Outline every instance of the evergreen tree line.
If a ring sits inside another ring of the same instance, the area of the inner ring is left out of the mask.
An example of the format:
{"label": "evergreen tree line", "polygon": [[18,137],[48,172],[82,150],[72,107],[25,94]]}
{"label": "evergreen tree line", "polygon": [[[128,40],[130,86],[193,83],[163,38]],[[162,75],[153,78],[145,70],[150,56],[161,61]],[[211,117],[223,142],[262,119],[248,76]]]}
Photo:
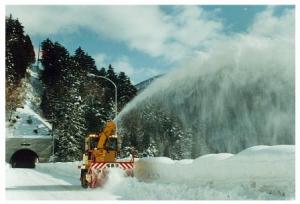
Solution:
{"label": "evergreen tree line", "polygon": [[41,63],[43,67],[40,78],[45,86],[44,93],[42,97],[41,108],[45,117],[53,124],[53,133],[56,138],[56,144],[55,149],[57,161],[69,161],[81,159],[83,150],[84,138],[87,134],[101,131],[105,123],[109,120],[115,118],[115,88],[112,83],[102,77],[108,78],[117,85],[118,112],[136,95],[136,90],[129,78],[124,72],[116,73],[111,64],[106,70],[103,66],[99,71],[96,66],[94,59],[90,56],[80,47],[75,51],[74,55],[70,55],[67,49],[57,42],[47,39],[41,43],[41,48],[42,54],[41,59]]}
{"label": "evergreen tree line", "polygon": [[[66,48],[57,42],[47,39],[41,43],[41,60],[42,67],[40,73],[40,79],[44,87],[40,105],[43,115],[53,126],[53,132],[55,139],[55,159],[58,161],[72,161],[81,159],[83,150],[84,138],[87,134],[101,131],[105,123],[115,117],[115,88],[109,81],[96,76],[106,77],[117,85],[118,112],[135,96],[137,91],[131,83],[129,78],[124,72],[116,73],[112,65],[110,65],[106,68],[97,69],[94,59],[79,47],[72,56]],[[29,82],[26,80],[27,72],[35,61],[35,55],[32,43],[30,37],[24,33],[24,28],[18,19],[14,19],[11,15],[6,18],[6,118],[9,122],[13,113],[18,108],[23,106],[25,102],[26,86]]]}
{"label": "evergreen tree line", "polygon": [[[41,43],[41,59],[42,69],[39,75],[44,87],[41,103],[43,115],[53,126],[53,133],[56,139],[55,143],[56,161],[68,161],[81,160],[84,138],[87,134],[100,132],[107,121],[115,117],[115,88],[109,81],[95,76],[107,77],[117,85],[118,113],[136,94],[136,90],[124,72],[116,73],[112,65],[105,68],[97,69],[94,59],[79,47],[72,56],[64,46],[56,42],[47,39]],[[192,157],[193,141],[191,130],[186,128],[175,115],[165,109],[162,105],[150,100],[144,105],[133,110],[119,121],[119,135],[123,137],[122,154],[127,155],[132,146],[138,150],[139,156],[167,156],[175,159],[188,158]],[[22,107],[26,90],[24,86],[26,71],[35,60],[34,50],[29,36],[24,34],[23,25],[9,15],[6,19],[6,113],[12,113],[18,107]]]}
{"label": "evergreen tree line", "polygon": [[6,96],[6,119],[11,120],[12,113],[17,109],[15,108],[21,107],[23,104],[25,96],[24,92],[25,88],[25,82],[26,70],[31,64],[35,62],[35,55],[33,47],[31,40],[29,36],[25,34],[24,29],[18,19],[14,19],[11,14],[9,17],[6,17],[6,28],[5,26],[6,38],[5,43],[6,47],[5,51],[6,55],[5,60],[6,64],[5,68],[6,74],[6,82],[5,86]]}
{"label": "evergreen tree line", "polygon": [[128,152],[127,150],[133,147],[137,150],[139,157],[158,156],[165,156],[174,159],[185,159],[193,157],[193,136],[191,128],[186,128],[173,111],[169,111],[165,106],[149,98],[138,106],[132,109],[126,114],[122,115],[119,124],[119,133],[123,136],[122,147],[122,154],[128,156]]}

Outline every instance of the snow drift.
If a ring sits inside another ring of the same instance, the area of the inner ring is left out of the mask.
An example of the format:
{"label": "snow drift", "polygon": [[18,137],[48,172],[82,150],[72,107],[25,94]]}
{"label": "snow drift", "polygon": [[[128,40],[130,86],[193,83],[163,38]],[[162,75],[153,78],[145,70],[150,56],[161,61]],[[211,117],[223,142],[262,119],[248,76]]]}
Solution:
{"label": "snow drift", "polygon": [[105,199],[134,200],[199,200],[256,199],[294,199],[295,195],[295,146],[281,145],[279,146],[255,146],[247,149],[235,155],[226,153],[205,155],[193,160],[180,160],[176,161],[165,157],[147,158],[141,158],[136,161],[135,178],[127,177],[123,177],[123,172],[117,169],[109,175],[109,179],[104,188],[92,189],[83,189],[80,185],[79,177],[81,172],[77,168],[80,162],[58,163],[40,163],[35,170],[31,169],[11,169],[7,164],[6,169],[6,194],[8,199],[71,199],[78,199],[82,200],[86,199],[101,200]]}
{"label": "snow drift", "polygon": [[247,149],[235,155],[226,153],[204,155],[194,160],[190,159],[180,160],[175,161],[165,157],[145,158],[138,159],[136,163],[135,174],[135,178],[126,178],[114,180],[110,180],[110,187],[116,195],[120,196],[120,199],[143,200],[147,199],[172,200],[226,200],[231,199],[235,200],[260,199],[266,200],[271,199],[294,199],[295,195],[295,150],[293,145],[281,145],[277,146],[255,146]]}
{"label": "snow drift", "polygon": [[294,183],[295,177],[295,157],[294,146],[284,145],[279,145],[277,146],[257,146],[249,148],[235,155],[226,153],[204,155],[190,162],[174,161],[168,158],[163,157],[157,158],[143,158],[138,160],[136,164],[135,173],[136,178],[142,181],[147,181],[156,180],[159,182],[186,183],[197,186],[201,184],[218,186],[225,185],[234,185],[248,182],[254,185],[287,186],[292,183]]}

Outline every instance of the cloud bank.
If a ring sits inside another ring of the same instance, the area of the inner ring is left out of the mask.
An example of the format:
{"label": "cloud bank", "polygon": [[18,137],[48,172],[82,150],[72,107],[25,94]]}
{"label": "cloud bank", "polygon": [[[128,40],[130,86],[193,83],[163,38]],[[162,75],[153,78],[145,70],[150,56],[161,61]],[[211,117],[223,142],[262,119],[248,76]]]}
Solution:
{"label": "cloud bank", "polygon": [[213,12],[209,13],[198,6],[178,6],[172,7],[172,12],[165,12],[161,7],[153,5],[149,6],[29,6],[6,6],[6,14],[13,13],[14,16],[20,18],[27,31],[30,35],[45,35],[57,33],[76,32],[80,27],[84,27],[109,38],[126,44],[128,48],[140,51],[152,57],[163,57],[171,62],[176,62],[194,55],[197,48],[205,46],[212,40],[218,37],[222,30],[223,26],[222,21],[214,16]]}

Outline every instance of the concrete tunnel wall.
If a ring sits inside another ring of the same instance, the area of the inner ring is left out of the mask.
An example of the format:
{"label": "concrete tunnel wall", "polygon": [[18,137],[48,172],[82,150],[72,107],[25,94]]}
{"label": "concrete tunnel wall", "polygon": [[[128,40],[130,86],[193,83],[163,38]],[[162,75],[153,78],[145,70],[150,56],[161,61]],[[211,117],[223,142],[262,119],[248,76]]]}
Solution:
{"label": "concrete tunnel wall", "polygon": [[32,152],[36,154],[39,160],[39,162],[48,162],[52,153],[52,140],[51,136],[46,138],[7,138],[6,141],[6,159],[5,157],[6,162],[11,163],[12,158],[15,154],[17,152],[21,150],[27,150],[28,152]]}

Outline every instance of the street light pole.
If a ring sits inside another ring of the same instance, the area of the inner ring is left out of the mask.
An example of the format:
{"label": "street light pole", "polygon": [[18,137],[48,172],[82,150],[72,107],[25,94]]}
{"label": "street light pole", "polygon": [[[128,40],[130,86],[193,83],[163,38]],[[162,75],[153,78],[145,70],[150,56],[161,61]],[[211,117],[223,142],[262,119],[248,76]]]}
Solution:
{"label": "street light pole", "polygon": [[55,152],[55,144],[54,135],[54,131],[53,126],[54,128],[54,122],[53,117],[54,119],[53,113],[53,111],[51,115],[52,117],[52,122],[51,120],[52,124],[51,128],[52,140],[52,158],[53,156],[52,161],[54,164]]}
{"label": "street light pole", "polygon": [[118,112],[117,107],[117,87],[115,83],[111,80],[110,79],[103,76],[96,75],[89,73],[88,72],[87,76],[92,77],[97,77],[102,78],[108,80],[112,85],[113,83],[113,85],[115,89],[115,118],[116,122],[115,120],[116,126],[116,136],[117,134],[117,129],[118,131],[117,126],[117,119],[116,121],[117,117],[117,110]]}

